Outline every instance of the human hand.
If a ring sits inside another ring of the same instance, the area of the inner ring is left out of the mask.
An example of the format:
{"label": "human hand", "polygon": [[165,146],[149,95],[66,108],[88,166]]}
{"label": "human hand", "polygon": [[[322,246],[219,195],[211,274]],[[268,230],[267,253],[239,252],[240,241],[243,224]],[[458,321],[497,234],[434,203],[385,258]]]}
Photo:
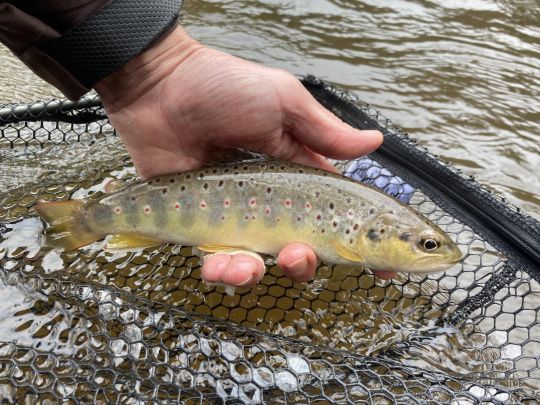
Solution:
{"label": "human hand", "polygon": [[[339,159],[352,158],[374,151],[383,140],[379,131],[359,131],[347,125],[319,104],[295,77],[283,71],[258,65],[206,47],[191,39],[179,26],[148,50],[96,85],[111,122],[118,131],[140,175],[144,178],[202,167],[218,149],[242,148],[271,155],[279,158],[335,171],[334,167],[325,160],[325,156]],[[206,281],[221,282],[235,286],[249,286],[257,283],[264,276],[264,262],[256,256],[241,253],[235,255],[217,254],[204,261],[201,275]],[[278,255],[278,264],[290,279],[301,282],[312,278],[318,265],[314,250],[303,244],[295,243],[285,247]],[[389,278],[394,274],[390,272],[377,272],[378,277]]]}

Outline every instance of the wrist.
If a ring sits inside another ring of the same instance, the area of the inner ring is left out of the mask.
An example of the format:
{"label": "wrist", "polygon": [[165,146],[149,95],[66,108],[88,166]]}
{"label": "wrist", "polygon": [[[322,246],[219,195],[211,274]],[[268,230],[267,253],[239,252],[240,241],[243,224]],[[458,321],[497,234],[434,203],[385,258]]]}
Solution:
{"label": "wrist", "polygon": [[200,43],[190,37],[180,26],[176,26],[173,30],[165,34],[149,48],[137,56],[108,76],[96,83],[95,89],[100,96],[109,113],[116,111],[129,104],[154,87],[164,79],[181,63],[203,46]]}

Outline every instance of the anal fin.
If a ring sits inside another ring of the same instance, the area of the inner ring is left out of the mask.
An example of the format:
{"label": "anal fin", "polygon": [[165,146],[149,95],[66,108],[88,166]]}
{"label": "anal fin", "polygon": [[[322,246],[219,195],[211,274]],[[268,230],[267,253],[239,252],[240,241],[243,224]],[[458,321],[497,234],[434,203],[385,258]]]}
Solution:
{"label": "anal fin", "polygon": [[150,238],[136,235],[128,234],[116,234],[111,237],[108,242],[106,246],[106,251],[123,251],[133,249],[139,249],[149,247],[158,246],[164,244],[164,242]]}

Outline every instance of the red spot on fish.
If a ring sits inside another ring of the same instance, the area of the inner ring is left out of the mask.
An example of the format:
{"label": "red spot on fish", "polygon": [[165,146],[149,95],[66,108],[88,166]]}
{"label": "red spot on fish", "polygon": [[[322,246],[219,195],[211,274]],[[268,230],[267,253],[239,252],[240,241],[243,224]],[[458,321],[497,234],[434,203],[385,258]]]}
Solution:
{"label": "red spot on fish", "polygon": [[201,200],[200,204],[200,208],[205,209],[207,206],[206,202],[203,200]]}
{"label": "red spot on fish", "polygon": [[271,213],[271,209],[268,207],[266,207],[265,210],[265,214],[268,215]]}
{"label": "red spot on fish", "polygon": [[311,210],[312,207],[310,203],[308,202],[307,201],[305,206],[308,211]]}
{"label": "red spot on fish", "polygon": [[117,214],[120,214],[122,211],[121,207],[117,206],[114,208],[114,212]]}
{"label": "red spot on fish", "polygon": [[147,205],[146,205],[143,210],[144,210],[145,215],[146,214],[149,214],[151,210],[151,207]]}
{"label": "red spot on fish", "polygon": [[347,215],[349,217],[353,217],[354,213],[352,210],[348,210]]}
{"label": "red spot on fish", "polygon": [[224,201],[224,205],[227,207],[231,206],[230,205],[230,201],[229,199],[225,199]]}
{"label": "red spot on fish", "polygon": [[181,206],[180,203],[176,202],[174,205],[175,210],[176,209],[180,209]]}
{"label": "red spot on fish", "polygon": [[255,200],[254,198],[250,200],[249,203],[252,207],[255,206],[256,206],[256,198]]}
{"label": "red spot on fish", "polygon": [[292,201],[290,199],[286,199],[285,202],[285,206],[290,207],[292,206]]}

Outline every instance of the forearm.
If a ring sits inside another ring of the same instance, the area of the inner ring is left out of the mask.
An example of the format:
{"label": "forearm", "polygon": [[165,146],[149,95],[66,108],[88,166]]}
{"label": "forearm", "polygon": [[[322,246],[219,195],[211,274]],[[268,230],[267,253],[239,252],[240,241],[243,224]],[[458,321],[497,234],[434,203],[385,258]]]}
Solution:
{"label": "forearm", "polygon": [[[29,0],[21,1],[0,2],[0,40],[32,70],[72,99],[77,99],[102,79],[143,51],[164,33],[169,32],[179,13],[181,1],[156,2],[154,6],[140,2],[121,0]],[[104,30],[98,29],[103,26]]]}

